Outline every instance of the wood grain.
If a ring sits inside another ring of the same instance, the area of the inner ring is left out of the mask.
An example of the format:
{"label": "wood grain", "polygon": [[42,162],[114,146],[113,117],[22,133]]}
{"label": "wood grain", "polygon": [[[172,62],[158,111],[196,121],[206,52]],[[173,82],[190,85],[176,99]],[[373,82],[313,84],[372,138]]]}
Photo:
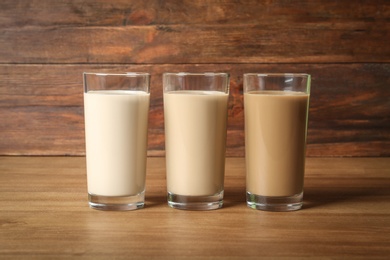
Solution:
{"label": "wood grain", "polygon": [[390,3],[384,0],[361,1],[351,9],[351,2],[331,3],[327,1],[277,1],[258,3],[258,1],[221,1],[217,3],[210,3],[206,1],[187,1],[179,4],[173,1],[116,1],[108,3],[101,1],[80,1],[64,2],[42,1],[30,2],[9,0],[0,2],[1,17],[0,22],[0,63],[193,63],[302,63],[335,62],[390,62],[390,46],[383,43],[389,38],[390,24],[387,19],[390,13]]}
{"label": "wood grain", "polygon": [[383,44],[383,40],[389,38],[390,25],[385,24],[369,29],[351,28],[353,29],[301,28],[269,28],[257,25],[194,25],[190,26],[180,25],[109,28],[105,27],[83,27],[79,28],[59,27],[50,28],[32,27],[13,29],[3,29],[0,41],[0,63],[160,63],[271,63],[362,62],[390,62],[390,45]]}
{"label": "wood grain", "polygon": [[367,26],[387,21],[390,13],[390,6],[387,0],[360,0],[352,6],[350,1],[328,1],[324,0],[302,1],[286,1],[282,0],[268,1],[244,0],[225,0],[215,1],[199,0],[195,1],[185,0],[178,2],[174,0],[161,1],[157,0],[132,1],[126,0],[115,0],[108,2],[104,0],[84,0],[62,1],[43,0],[37,1],[9,0],[2,0],[0,4],[2,15],[0,22],[0,27],[6,28],[31,26],[42,27],[52,27],[115,26],[169,25],[224,24],[257,24],[268,27],[293,26],[306,23],[309,27],[336,28],[354,25]]}
{"label": "wood grain", "polygon": [[226,162],[225,193],[224,207],[218,210],[205,212],[175,210],[168,207],[166,201],[165,158],[149,158],[147,171],[146,208],[129,212],[105,212],[89,209],[87,205],[85,167],[85,157],[0,157],[0,258],[27,258],[46,259],[76,257],[87,259],[118,259],[126,258],[149,259],[153,258],[164,259],[180,258],[193,259],[250,259],[284,257],[293,258],[357,258],[384,259],[390,255],[390,189],[390,158],[308,158],[306,166],[304,206],[301,211],[283,213],[258,211],[245,207],[245,167],[243,158],[229,158]]}

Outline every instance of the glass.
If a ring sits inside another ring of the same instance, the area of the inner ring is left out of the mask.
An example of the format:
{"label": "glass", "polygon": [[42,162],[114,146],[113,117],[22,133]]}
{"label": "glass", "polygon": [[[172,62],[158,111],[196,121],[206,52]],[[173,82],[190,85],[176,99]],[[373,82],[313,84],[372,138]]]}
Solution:
{"label": "glass", "polygon": [[225,73],[164,73],[163,78],[164,103],[165,137],[167,178],[168,205],[172,208],[194,210],[208,210],[221,208],[223,204],[225,160],[227,113],[229,90],[229,75]]}
{"label": "glass", "polygon": [[310,88],[310,75],[306,74],[244,74],[244,96],[245,130],[246,172],[246,187],[247,191],[246,198],[248,206],[255,209],[274,211],[286,211],[297,210],[302,207],[305,164],[305,156]]}
{"label": "glass", "polygon": [[148,116],[150,97],[150,75],[146,73],[107,74],[102,73],[84,73],[84,100],[86,151],[87,177],[89,204],[91,208],[103,210],[132,210],[144,207],[144,202],[146,167],[147,139]]}

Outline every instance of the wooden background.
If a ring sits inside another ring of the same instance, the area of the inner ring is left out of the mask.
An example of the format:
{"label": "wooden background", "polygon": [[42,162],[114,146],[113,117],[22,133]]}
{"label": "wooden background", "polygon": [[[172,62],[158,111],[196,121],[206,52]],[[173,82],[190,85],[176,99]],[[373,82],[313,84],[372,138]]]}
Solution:
{"label": "wooden background", "polygon": [[166,72],[190,71],[195,72],[212,71],[227,72],[231,73],[231,94],[229,104],[228,144],[227,156],[244,156],[242,74],[248,72],[303,72],[312,74],[312,91],[309,118],[308,145],[307,156],[390,156],[390,1],[386,0],[280,0],[250,1],[228,0],[211,1],[199,0],[172,1],[90,0],[0,0],[0,155],[85,155],[82,86],[82,72],[112,72],[141,71],[152,73],[150,122],[149,127],[149,156],[164,156],[164,139],[161,73]]}

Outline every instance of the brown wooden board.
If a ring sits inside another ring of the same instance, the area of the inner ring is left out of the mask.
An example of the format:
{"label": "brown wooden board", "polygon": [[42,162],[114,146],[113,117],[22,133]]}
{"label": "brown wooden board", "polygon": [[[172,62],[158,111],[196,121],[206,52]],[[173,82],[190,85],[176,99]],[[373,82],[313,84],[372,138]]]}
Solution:
{"label": "brown wooden board", "polygon": [[245,158],[226,158],[223,208],[212,211],[193,211],[172,209],[167,204],[166,158],[148,158],[145,195],[145,208],[129,212],[99,211],[88,208],[86,165],[84,157],[0,157],[0,259],[133,259],[144,260],[157,259],[161,260],[182,259],[190,260],[203,259],[243,259],[247,260],[268,259],[388,259],[390,254],[390,158],[308,158],[306,162],[303,209],[293,212],[272,212],[250,209],[246,204]]}
{"label": "brown wooden board", "polygon": [[6,0],[0,2],[0,63],[160,63],[282,63],[390,62],[390,45],[386,44],[390,38],[390,4],[387,0],[343,1],[235,1],[231,0],[219,1],[109,1],[25,1]]}
{"label": "brown wooden board", "polygon": [[143,71],[152,73],[150,118],[149,123],[149,156],[164,156],[164,127],[162,89],[162,73],[169,72],[189,71],[194,72],[214,71],[229,72],[231,76],[231,84],[229,106],[227,156],[244,156],[244,125],[242,83],[242,74],[250,72],[304,72],[312,74],[312,88],[310,106],[307,156],[390,156],[390,80],[389,76],[390,64],[370,64],[236,64],[150,65],[0,65],[0,155],[81,155],[85,154],[84,143],[82,71],[99,72]]}
{"label": "brown wooden board", "polygon": [[57,26],[62,27],[113,26],[172,25],[221,24],[225,25],[234,24],[256,24],[269,27],[289,27],[304,24],[311,27],[328,28],[352,27],[358,25],[366,27],[373,24],[387,22],[390,15],[390,3],[386,0],[346,0],[342,1],[314,0],[289,1],[283,0],[264,1],[252,0],[221,0],[217,1],[201,0],[184,0],[180,1],[174,0],[145,0],[141,1],[123,0],[82,0],[64,1],[42,0],[1,0],[0,5],[1,14],[0,24],[1,28],[34,26],[39,27],[48,27]]}
{"label": "brown wooden board", "polygon": [[33,27],[2,29],[0,41],[0,63],[160,63],[287,63],[379,62],[390,62],[390,45],[384,43],[385,39],[389,39],[390,24],[366,29],[352,28],[344,29],[322,28],[310,28],[305,26],[298,28],[268,28],[261,25],[195,25],[191,26],[181,25],[157,26],[112,27],[57,27],[49,28]]}

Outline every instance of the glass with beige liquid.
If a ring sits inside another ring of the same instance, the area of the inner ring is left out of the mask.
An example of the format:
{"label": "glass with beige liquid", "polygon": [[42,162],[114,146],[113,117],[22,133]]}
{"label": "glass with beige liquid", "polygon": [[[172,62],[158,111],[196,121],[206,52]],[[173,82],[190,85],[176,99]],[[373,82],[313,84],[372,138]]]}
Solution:
{"label": "glass with beige liquid", "polygon": [[229,75],[225,73],[164,73],[163,78],[166,163],[168,205],[172,208],[194,210],[208,210],[221,208],[223,204],[226,136],[227,114],[229,91]]}
{"label": "glass with beige liquid", "polygon": [[306,74],[244,74],[244,97],[245,131],[246,172],[247,206],[256,209],[274,211],[288,211],[297,210],[302,207],[305,164],[305,156],[310,88],[310,75]]}
{"label": "glass with beige liquid", "polygon": [[87,177],[89,204],[91,208],[103,210],[132,210],[144,207],[144,202],[146,167],[147,139],[148,116],[150,97],[150,91],[149,87],[150,75],[146,73],[107,74],[101,73],[84,73],[84,101],[85,123]]}

